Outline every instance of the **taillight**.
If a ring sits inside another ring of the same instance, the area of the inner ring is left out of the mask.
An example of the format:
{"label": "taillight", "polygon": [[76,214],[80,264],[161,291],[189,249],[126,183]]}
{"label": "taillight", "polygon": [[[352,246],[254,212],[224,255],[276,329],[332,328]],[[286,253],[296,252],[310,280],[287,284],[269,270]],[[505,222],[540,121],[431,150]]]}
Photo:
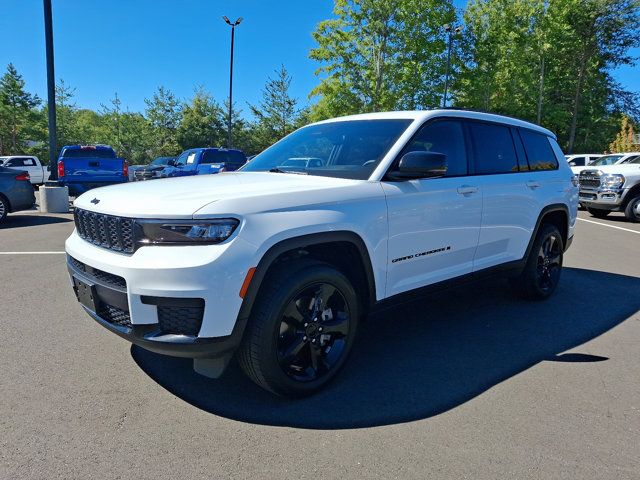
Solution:
{"label": "taillight", "polygon": [[29,174],[25,172],[26,173],[22,173],[16,176],[15,179],[21,181],[30,181],[30,176]]}
{"label": "taillight", "polygon": [[124,177],[128,177],[128,167],[129,169],[128,163],[129,162],[125,161],[123,163],[123,175]]}
{"label": "taillight", "polygon": [[64,163],[61,159],[58,163],[58,177],[61,178],[65,176],[65,172]]}

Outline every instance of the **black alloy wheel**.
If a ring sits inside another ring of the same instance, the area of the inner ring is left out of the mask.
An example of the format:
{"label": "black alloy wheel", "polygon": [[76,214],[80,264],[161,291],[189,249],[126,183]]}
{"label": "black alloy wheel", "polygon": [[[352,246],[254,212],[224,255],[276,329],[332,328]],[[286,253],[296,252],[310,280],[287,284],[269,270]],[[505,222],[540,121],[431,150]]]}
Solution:
{"label": "black alloy wheel", "polygon": [[314,381],[327,374],[339,361],[346,350],[346,341],[349,334],[350,312],[344,296],[335,285],[327,283],[318,283],[307,287],[294,296],[286,307],[281,319],[277,342],[278,363],[287,376],[297,381],[304,382]]}
{"label": "black alloy wheel", "polygon": [[545,293],[549,292],[554,290],[559,280],[562,264],[562,259],[561,242],[558,235],[552,233],[545,237],[539,250],[537,260],[537,280],[540,290]]}

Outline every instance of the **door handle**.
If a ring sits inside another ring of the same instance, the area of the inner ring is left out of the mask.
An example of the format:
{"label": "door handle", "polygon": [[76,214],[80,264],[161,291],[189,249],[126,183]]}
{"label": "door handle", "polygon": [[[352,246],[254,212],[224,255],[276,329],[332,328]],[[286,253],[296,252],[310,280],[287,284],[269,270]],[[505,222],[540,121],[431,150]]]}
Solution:
{"label": "door handle", "polygon": [[526,184],[528,188],[533,189],[535,189],[541,187],[541,186],[540,182],[536,181],[528,181]]}
{"label": "door handle", "polygon": [[462,195],[466,195],[479,192],[478,191],[478,187],[466,185],[464,185],[457,188],[457,192]]}

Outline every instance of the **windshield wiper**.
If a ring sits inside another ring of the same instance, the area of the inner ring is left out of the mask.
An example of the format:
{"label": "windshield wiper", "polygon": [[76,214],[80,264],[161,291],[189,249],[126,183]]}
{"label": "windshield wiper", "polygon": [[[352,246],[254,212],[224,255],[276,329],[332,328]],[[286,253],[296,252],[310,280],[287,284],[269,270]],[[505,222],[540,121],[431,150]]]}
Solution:
{"label": "windshield wiper", "polygon": [[307,172],[299,171],[287,170],[283,170],[277,167],[274,167],[267,171],[274,173],[288,173],[300,175],[308,175],[308,173]]}

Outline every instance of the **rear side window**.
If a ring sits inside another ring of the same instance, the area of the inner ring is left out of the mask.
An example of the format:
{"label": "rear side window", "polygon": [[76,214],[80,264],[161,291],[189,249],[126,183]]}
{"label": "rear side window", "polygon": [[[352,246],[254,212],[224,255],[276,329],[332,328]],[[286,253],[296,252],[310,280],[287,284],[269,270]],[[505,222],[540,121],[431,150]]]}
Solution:
{"label": "rear side window", "polygon": [[236,168],[238,168],[243,165],[246,161],[246,159],[244,155],[239,152],[231,151],[229,152],[228,153],[228,160],[229,164]]}
{"label": "rear side window", "polygon": [[574,166],[583,166],[586,164],[586,160],[585,157],[574,157],[576,158],[572,158],[569,162],[569,165]]}
{"label": "rear side window", "polygon": [[520,134],[523,142],[529,165],[531,171],[541,170],[556,170],[558,167],[558,160],[552,149],[549,137],[545,135],[530,131],[521,129]]}
{"label": "rear side window", "polygon": [[514,144],[510,130],[508,127],[500,125],[470,122],[469,124],[471,136],[474,148],[475,170],[475,174],[494,174],[518,172],[519,168]]}
{"label": "rear side window", "polygon": [[467,158],[464,135],[463,126],[461,122],[454,120],[442,120],[429,123],[424,126],[405,148],[400,156],[410,152],[419,151],[425,151],[441,153],[446,155],[447,159],[447,169],[446,176],[454,176],[467,175],[468,171],[467,164]]}
{"label": "rear side window", "polygon": [[85,148],[80,149],[65,149],[62,155],[62,158],[116,158],[115,150],[109,149],[103,149]]}
{"label": "rear side window", "polygon": [[15,159],[11,159],[6,162],[5,166],[10,167],[19,167],[24,166],[24,159],[20,158],[13,158]]}
{"label": "rear side window", "polygon": [[208,150],[203,153],[201,161],[201,164],[205,164],[220,163],[224,162],[224,158],[220,155],[220,152],[213,150]]}

